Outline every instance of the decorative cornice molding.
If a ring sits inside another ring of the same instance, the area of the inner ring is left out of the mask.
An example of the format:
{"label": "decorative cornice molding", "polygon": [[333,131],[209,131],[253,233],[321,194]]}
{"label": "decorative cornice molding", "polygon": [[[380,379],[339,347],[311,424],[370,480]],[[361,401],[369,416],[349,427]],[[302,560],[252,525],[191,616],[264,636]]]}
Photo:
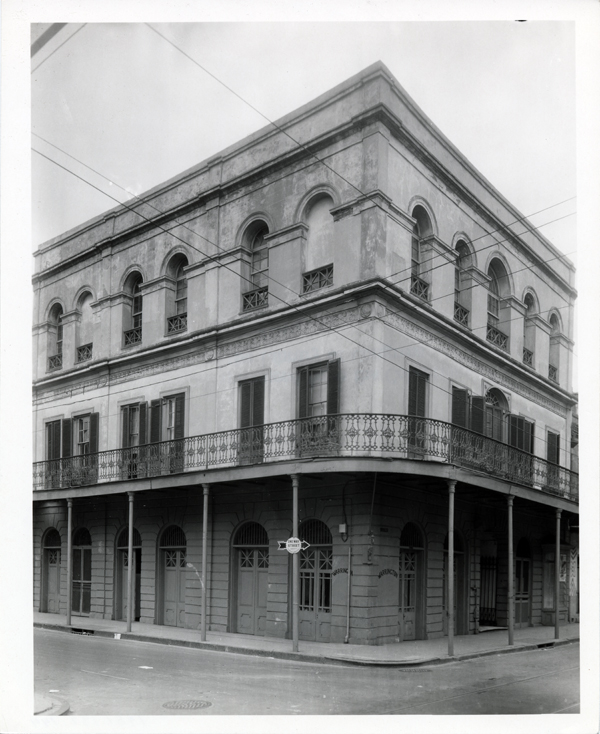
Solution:
{"label": "decorative cornice molding", "polygon": [[386,307],[386,313],[385,318],[390,320],[398,330],[415,339],[423,342],[437,351],[442,353],[486,378],[515,392],[565,418],[568,410],[563,406],[529,387],[519,380],[511,377],[500,370],[489,365],[442,338],[406,319]]}

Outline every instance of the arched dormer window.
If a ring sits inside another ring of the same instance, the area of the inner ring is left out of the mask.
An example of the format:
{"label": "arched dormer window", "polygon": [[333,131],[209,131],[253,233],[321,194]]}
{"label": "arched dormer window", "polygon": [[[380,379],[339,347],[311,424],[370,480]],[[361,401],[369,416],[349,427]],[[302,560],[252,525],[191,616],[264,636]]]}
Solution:
{"label": "arched dormer window", "polygon": [[330,211],[334,204],[330,196],[321,196],[312,200],[306,208],[305,217],[308,228],[308,233],[304,248],[303,278],[302,293],[309,293],[333,284],[333,259],[334,227],[333,218]]}
{"label": "arched dormer window", "polygon": [[416,221],[413,230],[411,241],[411,293],[424,300],[429,300],[429,284],[424,278],[424,267],[422,247],[422,240],[433,233],[433,229],[429,215],[423,206],[418,205],[413,208],[412,216]]}
{"label": "arched dormer window", "polygon": [[268,305],[268,278],[269,256],[268,245],[265,239],[269,232],[267,225],[263,222],[256,222],[247,230],[245,238],[251,252],[250,262],[249,277],[242,282],[242,308],[244,312]]}
{"label": "arched dormer window", "polygon": [[124,316],[124,347],[131,346],[142,342],[142,315],[143,299],[141,289],[143,281],[142,277],[138,272],[134,272],[128,277],[125,287],[125,291],[130,295],[130,305]]}
{"label": "arched dormer window", "polygon": [[91,306],[93,299],[92,295],[89,291],[80,296],[77,307],[81,314],[81,319],[78,330],[76,358],[77,364],[92,359],[93,351],[93,343],[94,317]]}
{"label": "arched dormer window", "polygon": [[486,337],[488,341],[504,350],[508,350],[509,340],[508,336],[505,332],[501,331],[501,297],[508,295],[509,290],[508,277],[503,263],[496,257],[489,265],[487,274],[490,279],[488,285],[487,314],[487,322]]}
{"label": "arched dormer window", "polygon": [[455,267],[455,290],[454,319],[460,324],[468,328],[469,324],[469,310],[464,302],[465,300],[465,294],[462,290],[462,273],[468,265],[470,255],[468,247],[464,241],[459,240],[455,247],[456,254]]}
{"label": "arched dormer window", "polygon": [[59,304],[55,304],[50,313],[48,335],[48,371],[59,369],[63,367],[63,327],[62,323],[63,313],[63,307]]}
{"label": "arched dormer window", "polygon": [[525,311],[524,318],[523,347],[523,363],[530,367],[534,368],[534,350],[535,328],[531,320],[536,311],[536,307],[535,300],[532,294],[528,292],[524,298]]}
{"label": "arched dormer window", "polygon": [[560,321],[558,316],[556,313],[552,313],[549,319],[549,323],[551,328],[550,337],[549,360],[549,365],[548,376],[550,380],[558,383],[559,379],[559,350],[560,348],[558,338],[561,332]]}
{"label": "arched dormer window", "polygon": [[176,255],[170,261],[168,270],[169,274],[175,281],[175,291],[169,290],[168,295],[169,300],[167,304],[167,335],[182,332],[187,330],[187,280],[184,268],[189,264],[187,258],[183,255]]}

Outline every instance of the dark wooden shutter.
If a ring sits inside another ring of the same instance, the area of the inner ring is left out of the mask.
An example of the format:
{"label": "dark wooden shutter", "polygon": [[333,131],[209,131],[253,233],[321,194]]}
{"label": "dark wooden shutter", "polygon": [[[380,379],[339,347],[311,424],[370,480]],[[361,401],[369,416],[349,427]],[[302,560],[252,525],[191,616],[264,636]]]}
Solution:
{"label": "dark wooden shutter", "polygon": [[298,410],[298,418],[306,418],[308,414],[308,367],[300,368],[298,375],[299,385]]}
{"label": "dark wooden shutter", "polygon": [[534,424],[524,419],[523,432],[523,450],[533,455],[533,446],[534,428]]}
{"label": "dark wooden shutter", "polygon": [[327,412],[329,415],[338,414],[340,409],[340,359],[336,359],[328,362],[327,406]]}
{"label": "dark wooden shutter", "polygon": [[99,413],[90,413],[90,453],[98,453],[99,437]]}
{"label": "dark wooden shutter", "polygon": [[409,370],[409,391],[408,412],[410,416],[425,417],[426,413],[426,391],[428,375],[412,367]]}
{"label": "dark wooden shutter", "polygon": [[61,453],[60,449],[61,441],[61,421],[54,421],[46,424],[46,434],[47,438],[46,455],[46,460],[56,460],[61,458]]}
{"label": "dark wooden shutter", "polygon": [[129,429],[130,425],[129,420],[129,406],[123,406],[122,409],[122,448],[129,448]]}
{"label": "dark wooden shutter", "polygon": [[520,422],[518,416],[510,414],[509,417],[509,445],[518,448],[522,448],[522,435],[518,434],[522,433],[522,429],[519,424]]}
{"label": "dark wooden shutter", "polygon": [[484,398],[479,396],[473,396],[471,399],[471,430],[484,435]]}
{"label": "dark wooden shutter", "polygon": [[240,410],[240,428],[246,428],[251,426],[252,416],[252,385],[251,381],[243,381],[240,386],[240,399],[241,403]]}
{"label": "dark wooden shutter", "polygon": [[62,422],[62,457],[67,458],[71,457],[72,453],[72,419],[63,419]]}
{"label": "dark wooden shutter", "polygon": [[184,421],[185,399],[185,394],[182,393],[175,396],[175,412],[174,435],[174,439],[180,439],[184,437]]}
{"label": "dark wooden shutter", "polygon": [[145,402],[139,404],[139,444],[142,445],[147,442],[147,419],[147,403]]}
{"label": "dark wooden shutter", "polygon": [[559,444],[560,438],[559,434],[548,431],[547,436],[547,461],[555,464],[559,464]]}
{"label": "dark wooden shutter", "polygon": [[452,386],[452,416],[451,421],[454,425],[466,428],[468,427],[468,418],[469,396],[467,390]]}
{"label": "dark wooden shutter", "polygon": [[161,441],[161,400],[153,400],[150,404],[150,442],[155,443]]}
{"label": "dark wooden shutter", "polygon": [[265,382],[264,377],[259,377],[252,381],[253,389],[252,412],[252,426],[262,426],[264,423],[264,394]]}

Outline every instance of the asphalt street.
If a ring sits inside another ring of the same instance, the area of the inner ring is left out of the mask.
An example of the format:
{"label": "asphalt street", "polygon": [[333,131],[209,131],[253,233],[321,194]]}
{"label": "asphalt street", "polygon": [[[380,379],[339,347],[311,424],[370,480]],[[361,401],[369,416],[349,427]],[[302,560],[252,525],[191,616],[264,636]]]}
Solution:
{"label": "asphalt street", "polygon": [[83,636],[51,630],[35,629],[35,691],[70,703],[70,715],[226,715],[427,714],[520,714],[579,713],[579,643],[554,648],[492,656],[427,668],[402,669],[305,663],[94,636]]}

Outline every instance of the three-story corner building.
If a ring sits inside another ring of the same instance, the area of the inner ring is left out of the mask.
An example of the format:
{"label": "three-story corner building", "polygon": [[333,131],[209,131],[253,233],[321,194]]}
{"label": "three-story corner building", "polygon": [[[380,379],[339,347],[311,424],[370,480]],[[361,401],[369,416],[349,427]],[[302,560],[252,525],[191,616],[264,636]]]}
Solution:
{"label": "three-story corner building", "polygon": [[[452,146],[379,62],[314,101],[140,197],[44,244],[36,253],[34,348],[34,608],[45,612],[276,637],[293,637],[295,592],[298,639],[369,644],[472,633],[490,626],[555,624],[578,616],[578,477],[570,460],[576,398],[571,389],[574,267]],[[277,544],[296,533],[306,547],[293,557]]]}

